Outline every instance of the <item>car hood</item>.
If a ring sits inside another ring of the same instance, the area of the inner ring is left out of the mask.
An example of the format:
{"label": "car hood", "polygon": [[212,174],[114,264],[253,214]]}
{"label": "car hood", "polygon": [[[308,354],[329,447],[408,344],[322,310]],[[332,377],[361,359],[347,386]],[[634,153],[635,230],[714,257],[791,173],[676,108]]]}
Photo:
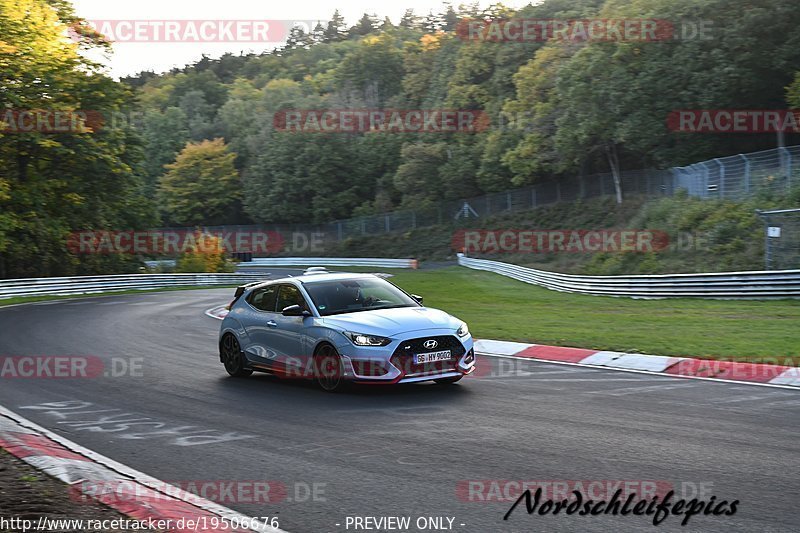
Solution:
{"label": "car hood", "polygon": [[443,311],[431,308],[420,307],[408,308],[400,308],[357,312],[330,316],[322,319],[325,325],[335,327],[346,331],[385,336],[391,336],[419,330],[434,329],[456,329],[460,326],[461,321]]}

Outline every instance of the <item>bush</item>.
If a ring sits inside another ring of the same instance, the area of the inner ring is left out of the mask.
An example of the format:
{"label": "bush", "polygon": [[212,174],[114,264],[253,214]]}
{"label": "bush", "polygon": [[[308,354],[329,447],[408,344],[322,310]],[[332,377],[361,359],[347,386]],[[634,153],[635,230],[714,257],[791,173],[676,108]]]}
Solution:
{"label": "bush", "polygon": [[224,250],[221,239],[212,235],[197,230],[194,234],[194,243],[187,245],[188,250],[180,255],[175,268],[175,272],[182,273],[186,273],[207,272],[211,273],[224,272],[231,272],[235,271],[235,263],[228,259]]}

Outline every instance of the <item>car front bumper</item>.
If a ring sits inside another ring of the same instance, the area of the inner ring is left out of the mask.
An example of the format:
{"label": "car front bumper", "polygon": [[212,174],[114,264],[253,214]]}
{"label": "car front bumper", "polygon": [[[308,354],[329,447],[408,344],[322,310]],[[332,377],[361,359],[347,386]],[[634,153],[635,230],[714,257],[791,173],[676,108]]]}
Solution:
{"label": "car front bumper", "polygon": [[[460,377],[474,373],[476,361],[473,340],[470,335],[460,339],[450,330],[424,330],[405,334],[402,339],[395,339],[386,347],[362,347],[351,344],[338,347],[343,364],[345,378],[353,382],[371,384],[388,384],[407,383]],[[416,355],[433,351],[424,349],[418,344],[425,339],[436,339],[445,344],[445,348],[451,352],[451,358],[447,360],[420,364],[415,362]]]}

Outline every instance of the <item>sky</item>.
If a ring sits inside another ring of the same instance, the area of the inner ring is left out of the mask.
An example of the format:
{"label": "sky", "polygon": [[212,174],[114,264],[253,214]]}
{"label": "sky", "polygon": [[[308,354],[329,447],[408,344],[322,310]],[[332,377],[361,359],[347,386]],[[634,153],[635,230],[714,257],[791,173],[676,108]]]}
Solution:
{"label": "sky", "polygon": [[[301,20],[329,20],[335,9],[339,10],[350,27],[365,13],[376,14],[381,20],[387,15],[396,24],[406,9],[411,8],[419,15],[425,15],[430,11],[438,12],[443,10],[441,0],[392,0],[388,1],[342,0],[295,0],[279,2],[266,0],[72,0],[78,15],[92,21],[138,21],[149,20],[164,21],[187,20],[197,21],[214,20],[274,21]],[[215,58],[227,52],[233,53],[270,50],[280,43],[228,42],[199,43],[185,42],[116,42],[113,55],[91,57],[106,64],[111,75],[116,77],[134,74],[143,70],[165,71],[177,66],[182,66],[200,58],[203,53]],[[505,0],[504,4],[511,7],[521,7],[529,2],[520,0]],[[484,0],[478,3],[484,7],[494,2]]]}

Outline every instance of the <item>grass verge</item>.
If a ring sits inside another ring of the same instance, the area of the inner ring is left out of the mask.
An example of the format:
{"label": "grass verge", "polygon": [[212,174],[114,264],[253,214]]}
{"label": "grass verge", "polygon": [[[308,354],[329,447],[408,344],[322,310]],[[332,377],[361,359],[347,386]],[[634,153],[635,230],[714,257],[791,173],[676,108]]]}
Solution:
{"label": "grass verge", "polygon": [[475,337],[625,352],[776,363],[800,362],[800,301],[747,301],[680,299],[646,300],[578,295],[552,291],[494,274],[457,267],[432,271],[398,272],[391,280],[407,291],[422,295],[426,305],[444,310],[466,321]]}

